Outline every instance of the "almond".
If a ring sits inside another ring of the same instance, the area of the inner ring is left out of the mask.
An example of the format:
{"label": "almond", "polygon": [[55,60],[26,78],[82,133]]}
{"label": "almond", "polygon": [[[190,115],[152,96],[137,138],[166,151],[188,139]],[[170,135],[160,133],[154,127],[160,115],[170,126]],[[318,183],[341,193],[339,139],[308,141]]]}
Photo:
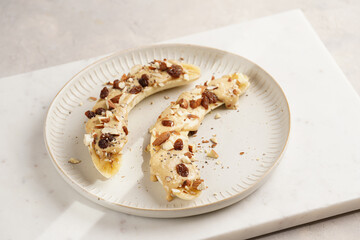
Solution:
{"label": "almond", "polygon": [[110,99],[113,103],[119,103],[119,100],[122,95],[123,94],[120,94]]}
{"label": "almond", "polygon": [[170,138],[170,134],[169,132],[165,132],[161,134],[155,139],[155,141],[151,144],[154,146],[159,146],[169,139]]}
{"label": "almond", "polygon": [[110,100],[107,100],[109,110],[115,109],[116,107],[114,103]]}
{"label": "almond", "polygon": [[195,118],[199,118],[197,115],[189,114],[186,116],[190,119]]}
{"label": "almond", "polygon": [[179,104],[181,108],[187,109],[188,107],[188,101],[187,100],[182,98],[182,99],[179,100]]}

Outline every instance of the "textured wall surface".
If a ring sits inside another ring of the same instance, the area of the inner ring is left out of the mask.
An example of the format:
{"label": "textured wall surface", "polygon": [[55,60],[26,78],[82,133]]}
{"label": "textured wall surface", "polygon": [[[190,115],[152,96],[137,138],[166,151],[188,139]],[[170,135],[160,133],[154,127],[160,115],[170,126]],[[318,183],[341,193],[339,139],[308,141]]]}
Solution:
{"label": "textured wall surface", "polygon": [[[146,1],[132,0],[115,1],[97,0],[61,1],[39,0],[29,1],[21,0],[1,0],[0,5],[0,54],[2,58],[0,65],[0,77],[17,74],[104,54],[123,49],[156,42],[208,30],[265,16],[296,8],[302,9],[308,19],[355,89],[360,93],[360,1],[354,0],[292,0],[245,0],[241,1],[231,0],[177,0],[173,1],[159,0],[150,0]],[[257,239],[355,239],[360,235],[360,212],[355,212],[257,238]]]}

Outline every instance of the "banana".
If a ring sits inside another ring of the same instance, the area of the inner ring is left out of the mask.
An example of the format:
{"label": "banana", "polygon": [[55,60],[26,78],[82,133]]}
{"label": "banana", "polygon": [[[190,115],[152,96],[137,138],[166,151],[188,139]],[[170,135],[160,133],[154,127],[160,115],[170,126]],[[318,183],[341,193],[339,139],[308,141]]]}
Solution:
{"label": "banana", "polygon": [[235,73],[231,75],[226,75],[218,79],[211,79],[202,86],[198,86],[190,92],[185,92],[180,95],[176,101],[163,111],[154,126],[149,130],[151,134],[151,141],[148,147],[151,155],[150,162],[150,172],[152,181],[159,181],[165,189],[167,196],[167,200],[171,201],[175,196],[185,200],[191,200],[197,198],[206,187],[197,167],[194,161],[193,153],[194,151],[193,145],[189,144],[189,133],[191,134],[199,128],[200,124],[207,113],[223,104],[230,109],[236,109],[236,104],[239,98],[248,88],[250,84],[248,77],[240,73]]}
{"label": "banana", "polygon": [[200,77],[200,69],[193,65],[181,63],[173,60],[165,60],[163,61],[156,60],[144,66],[138,65],[132,67],[129,74],[125,75],[109,84],[113,87],[105,87],[101,90],[100,97],[91,111],[87,111],[85,114],[89,119],[86,124],[86,133],[84,136],[84,144],[88,147],[93,163],[96,168],[104,177],[109,178],[115,175],[120,170],[122,159],[122,150],[127,142],[128,128],[128,114],[134,106],[146,97],[160,91],[167,89],[184,85],[196,80]]}

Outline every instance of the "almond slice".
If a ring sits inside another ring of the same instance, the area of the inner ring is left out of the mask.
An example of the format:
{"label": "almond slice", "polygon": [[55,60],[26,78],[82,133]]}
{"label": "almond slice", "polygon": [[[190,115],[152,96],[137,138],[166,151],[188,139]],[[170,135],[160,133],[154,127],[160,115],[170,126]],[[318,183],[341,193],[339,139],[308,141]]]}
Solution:
{"label": "almond slice", "polygon": [[155,139],[155,141],[151,144],[154,146],[159,146],[169,139],[170,138],[170,134],[169,132],[165,132],[161,134]]}

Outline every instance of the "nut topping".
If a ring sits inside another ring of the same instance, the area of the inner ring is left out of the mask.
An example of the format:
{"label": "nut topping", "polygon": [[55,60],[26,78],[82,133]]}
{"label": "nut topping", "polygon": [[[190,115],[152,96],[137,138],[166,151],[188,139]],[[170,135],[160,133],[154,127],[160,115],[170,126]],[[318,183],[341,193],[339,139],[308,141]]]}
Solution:
{"label": "nut topping", "polygon": [[178,150],[179,151],[183,149],[183,140],[181,139],[177,139],[174,144],[174,150]]}
{"label": "nut topping", "polygon": [[183,99],[180,99],[178,103],[179,103],[180,107],[186,109],[188,108],[188,101],[187,100],[182,98]]}
{"label": "nut topping", "polygon": [[107,87],[105,87],[101,90],[100,94],[100,98],[104,99],[105,98],[109,95],[109,91]]}
{"label": "nut topping", "polygon": [[188,157],[190,160],[192,158],[193,154],[189,152],[186,152],[184,155]]}
{"label": "nut topping", "polygon": [[162,120],[162,125],[168,127],[172,127],[174,124],[175,123],[171,120]]}
{"label": "nut topping", "polygon": [[119,100],[122,95],[123,94],[118,94],[120,95],[117,95],[114,97],[110,99],[113,103],[119,103]]}
{"label": "nut topping", "polygon": [[187,180],[184,181],[182,185],[183,189],[186,185],[187,186],[189,187],[191,185],[191,181],[187,179]]}
{"label": "nut topping", "polygon": [[182,163],[177,165],[176,166],[176,170],[179,175],[183,177],[187,177],[189,174],[189,170],[186,166],[186,165]]}
{"label": "nut topping", "polygon": [[186,116],[190,119],[195,118],[199,118],[197,115],[189,114]]}
{"label": "nut topping", "polygon": [[193,131],[189,131],[188,136],[192,136],[196,134],[197,132],[197,130]]}
{"label": "nut topping", "polygon": [[116,79],[118,80],[114,80],[113,84],[113,88],[116,89],[121,89],[119,86],[120,80]]}
{"label": "nut topping", "polygon": [[169,139],[170,138],[170,134],[169,132],[165,132],[161,134],[155,139],[155,141],[151,144],[154,146],[159,146]]}
{"label": "nut topping", "polygon": [[107,111],[103,108],[97,108],[95,111],[96,115],[104,115],[102,114],[106,112]]}
{"label": "nut topping", "polygon": [[142,91],[142,87],[140,86],[134,86],[134,87],[130,89],[129,93],[133,94],[137,94],[141,92]]}
{"label": "nut topping", "polygon": [[194,109],[198,107],[199,106],[200,106],[202,99],[200,98],[201,99],[194,100],[190,100],[190,107]]}
{"label": "nut topping", "polygon": [[197,179],[193,181],[192,188],[197,189],[198,186],[203,182],[205,181],[202,179]]}
{"label": "nut topping", "polygon": [[96,114],[92,111],[86,111],[85,113],[86,117],[88,117],[90,119],[96,116]]}
{"label": "nut topping", "polygon": [[126,126],[123,126],[122,128],[125,134],[128,135],[128,130]]}
{"label": "nut topping", "polygon": [[107,100],[109,110],[115,109],[116,107],[114,103],[110,100]]}

